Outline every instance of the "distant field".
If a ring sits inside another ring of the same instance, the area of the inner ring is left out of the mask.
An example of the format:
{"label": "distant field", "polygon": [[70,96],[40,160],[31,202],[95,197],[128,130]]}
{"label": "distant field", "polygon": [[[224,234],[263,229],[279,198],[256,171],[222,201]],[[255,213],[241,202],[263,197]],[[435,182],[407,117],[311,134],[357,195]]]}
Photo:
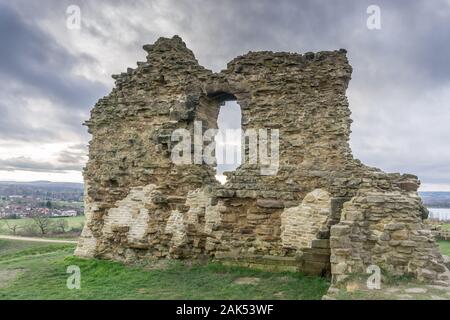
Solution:
{"label": "distant field", "polygon": [[[32,223],[32,219],[26,218],[22,218],[24,219],[0,219],[0,234],[10,235],[11,231],[6,227],[5,222],[7,222],[10,224],[16,224],[20,227],[22,227],[28,224]],[[51,218],[53,221],[56,220],[62,219],[67,221],[69,226],[69,230],[68,231],[73,228],[80,228],[84,223],[85,217],[83,216],[79,216],[75,217],[67,217],[55,218]]]}
{"label": "distant field", "polygon": [[[229,267],[218,264],[199,264],[185,265],[178,261],[138,266],[128,266],[115,262],[92,259],[88,260],[72,257],[75,245],[54,245],[36,246],[31,243],[29,247],[15,241],[2,241],[1,245],[12,249],[6,255],[0,255],[0,300],[9,299],[201,299],[299,299],[318,300],[325,294],[329,286],[329,282],[325,278],[305,276],[298,273],[273,273],[234,267]],[[69,290],[66,286],[68,276],[67,267],[73,265],[78,266],[81,271],[81,290]]]}

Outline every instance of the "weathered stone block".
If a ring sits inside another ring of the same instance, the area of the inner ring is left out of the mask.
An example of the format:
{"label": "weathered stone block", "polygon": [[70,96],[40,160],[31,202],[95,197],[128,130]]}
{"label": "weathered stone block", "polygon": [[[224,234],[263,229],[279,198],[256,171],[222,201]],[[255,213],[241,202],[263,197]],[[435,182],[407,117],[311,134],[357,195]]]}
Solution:
{"label": "weathered stone block", "polygon": [[260,207],[267,208],[284,208],[284,203],[282,200],[270,199],[259,199],[256,201],[256,205]]}

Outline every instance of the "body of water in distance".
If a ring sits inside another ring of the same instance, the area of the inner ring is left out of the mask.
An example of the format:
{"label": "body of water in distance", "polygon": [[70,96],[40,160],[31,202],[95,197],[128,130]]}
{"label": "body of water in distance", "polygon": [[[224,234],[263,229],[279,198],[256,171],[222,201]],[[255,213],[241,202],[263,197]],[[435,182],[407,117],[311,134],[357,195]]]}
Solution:
{"label": "body of water in distance", "polygon": [[428,209],[430,213],[429,215],[429,219],[439,220],[443,220],[450,221],[450,208],[428,208]]}

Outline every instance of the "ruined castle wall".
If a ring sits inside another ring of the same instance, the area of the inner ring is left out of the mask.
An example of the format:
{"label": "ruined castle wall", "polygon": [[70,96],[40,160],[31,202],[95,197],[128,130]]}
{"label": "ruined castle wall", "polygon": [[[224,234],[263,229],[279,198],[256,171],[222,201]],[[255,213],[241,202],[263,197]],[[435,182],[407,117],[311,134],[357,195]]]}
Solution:
{"label": "ruined castle wall", "polygon": [[426,228],[422,220],[421,203],[419,196],[414,192],[381,192],[377,190],[362,190],[352,200],[344,204],[340,223],[331,227],[331,239],[332,255],[331,259],[332,271],[336,281],[346,278],[349,273],[365,273],[368,265],[376,265],[390,274],[397,275],[411,274],[424,281],[447,281],[449,275],[438,247],[431,236],[431,231]]}
{"label": "ruined castle wall", "polygon": [[[267,266],[279,270],[295,270],[324,275],[330,273],[338,280],[353,272],[363,272],[365,267],[375,263],[388,272],[399,274],[411,273],[423,280],[444,281],[446,270],[432,237],[422,222],[423,207],[417,192],[419,182],[416,176],[385,173],[378,169],[365,166],[353,157],[349,146],[350,126],[350,112],[345,94],[352,72],[344,50],[304,54],[263,52],[250,52],[231,61],[223,72],[213,73],[200,66],[180,37],[170,39],[161,38],[153,45],[143,46],[148,53],[147,60],[123,74],[115,76],[116,86],[110,95],[99,100],[86,123],[92,136],[89,148],[89,160],[84,172],[87,221],[76,252],[78,256],[106,258],[130,262],[142,259],[161,258],[194,258],[205,257],[256,267]],[[175,142],[171,138],[174,130],[185,129],[193,134],[196,121],[202,121],[202,130],[216,127],[220,105],[226,100],[236,100],[242,108],[242,129],[267,129],[279,131],[279,160],[275,170],[260,162],[243,164],[234,172],[228,174],[228,182],[222,186],[214,179],[214,168],[206,163],[177,165],[170,158]]]}
{"label": "ruined castle wall", "polygon": [[[351,73],[344,50],[333,52],[309,53],[304,55],[287,53],[257,52],[238,57],[228,64],[227,70],[223,71],[213,83],[206,87],[207,92],[226,91],[234,95],[242,108],[242,130],[263,128],[279,130],[280,144],[279,166],[275,174],[269,175],[262,174],[263,165],[242,164],[235,172],[228,175],[228,181],[225,186],[216,188],[214,194],[223,202],[222,224],[217,228],[227,230],[218,234],[222,237],[217,240],[216,257],[238,258],[260,256],[294,256],[298,253],[289,246],[284,246],[281,240],[282,226],[281,216],[285,209],[299,205],[306,194],[318,188],[332,191],[331,185],[331,172],[343,168],[352,158],[348,142],[350,127],[349,110],[345,93]],[[341,192],[340,188],[335,188],[336,196]],[[322,219],[320,214],[312,218]]]}
{"label": "ruined castle wall", "polygon": [[[110,95],[99,100],[91,114],[91,119],[86,122],[92,137],[89,147],[89,160],[85,169],[87,221],[77,251],[78,255],[106,257],[122,260],[133,260],[140,256],[163,257],[168,256],[172,241],[172,235],[166,232],[166,223],[175,210],[183,213],[187,211],[185,204],[186,195],[192,190],[216,183],[213,169],[204,165],[174,165],[170,158],[171,144],[171,135],[174,130],[183,128],[193,132],[193,120],[203,120],[205,129],[209,126],[215,128],[219,105],[202,96],[199,83],[210,76],[211,72],[199,66],[193,54],[178,37],[171,41],[162,40],[144,48],[148,52],[147,61],[138,64],[137,69],[128,69],[127,73],[115,76],[116,86]],[[141,230],[143,236],[138,242],[127,235],[132,232],[135,219],[125,221],[117,217],[123,214],[130,216],[127,208],[144,212],[148,216],[146,230]],[[123,203],[136,192],[135,188],[147,189],[153,185],[150,198],[143,201],[130,200],[135,204],[131,205]]]}

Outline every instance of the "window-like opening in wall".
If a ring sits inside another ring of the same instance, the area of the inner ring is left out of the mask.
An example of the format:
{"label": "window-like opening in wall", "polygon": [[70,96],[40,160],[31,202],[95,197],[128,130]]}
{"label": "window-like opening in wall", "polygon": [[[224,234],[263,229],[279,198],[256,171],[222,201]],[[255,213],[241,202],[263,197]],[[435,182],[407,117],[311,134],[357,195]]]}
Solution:
{"label": "window-like opening in wall", "polygon": [[227,101],[221,106],[217,122],[219,131],[215,138],[216,144],[216,148],[215,152],[217,164],[216,171],[216,179],[223,184],[226,182],[226,178],[223,173],[235,171],[237,167],[241,164],[241,125],[242,121],[241,108],[236,101]]}

